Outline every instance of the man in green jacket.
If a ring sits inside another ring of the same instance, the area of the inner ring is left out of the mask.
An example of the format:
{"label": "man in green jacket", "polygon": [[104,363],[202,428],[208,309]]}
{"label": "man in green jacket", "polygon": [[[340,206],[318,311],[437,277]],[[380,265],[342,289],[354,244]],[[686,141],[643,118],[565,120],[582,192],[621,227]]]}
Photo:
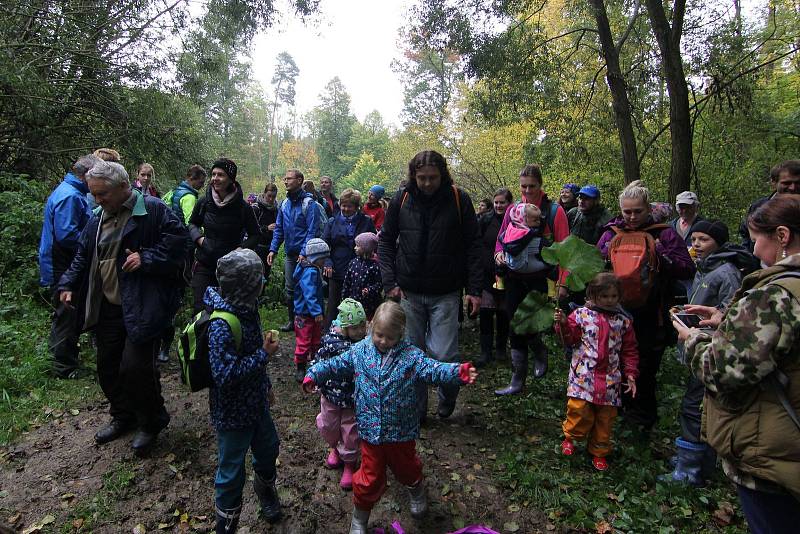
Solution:
{"label": "man in green jacket", "polygon": [[204,185],[207,175],[205,169],[199,165],[192,165],[188,170],[186,178],[174,189],[165,194],[162,200],[169,206],[187,226],[192,213],[198,198],[199,191]]}

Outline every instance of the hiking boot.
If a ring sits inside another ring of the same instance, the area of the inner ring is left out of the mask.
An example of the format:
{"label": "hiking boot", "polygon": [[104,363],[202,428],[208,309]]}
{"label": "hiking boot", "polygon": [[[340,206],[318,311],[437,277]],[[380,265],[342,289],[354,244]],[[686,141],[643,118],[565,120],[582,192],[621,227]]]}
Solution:
{"label": "hiking boot", "polygon": [[340,481],[340,487],[344,490],[352,490],[353,477],[355,470],[355,463],[351,462],[345,462],[342,474]]}
{"label": "hiking boot", "polygon": [[150,432],[143,430],[139,430],[134,436],[131,445],[133,449],[136,453],[142,453],[148,450],[155,442],[159,432]]}
{"label": "hiking boot", "polygon": [[241,504],[239,507],[232,509],[224,510],[216,509],[216,521],[215,534],[232,534],[236,532],[238,526],[241,510]]}
{"label": "hiking boot", "polygon": [[95,434],[94,439],[97,444],[105,444],[121,437],[131,430],[132,425],[118,419],[112,419],[111,422],[102,428]]}
{"label": "hiking boot", "polygon": [[440,419],[445,419],[451,416],[454,411],[455,407],[455,400],[452,403],[440,401],[437,408],[437,414]]}
{"label": "hiking boot", "polygon": [[169,350],[170,349],[166,348],[160,350],[157,356],[157,362],[160,363],[168,363],[169,361]]}
{"label": "hiking boot", "polygon": [[495,395],[501,396],[517,394],[521,393],[524,389],[526,379],[528,372],[528,358],[526,350],[522,350],[512,349],[511,353],[512,363],[512,377],[509,386],[495,391]]}
{"label": "hiking boot", "polygon": [[349,534],[368,534],[368,524],[371,510],[361,510],[355,507],[354,506]]}
{"label": "hiking boot", "polygon": [[275,486],[276,476],[269,480],[262,478],[258,473],[254,472],[254,480],[253,485],[260,502],[262,516],[270,523],[275,523],[280,519],[282,514],[280,500]]}
{"label": "hiking boot", "polygon": [[341,466],[342,462],[339,456],[338,452],[334,447],[330,451],[325,463],[326,467],[330,469],[335,469]]}
{"label": "hiking boot", "polygon": [[425,486],[423,480],[420,480],[416,485],[407,487],[409,491],[410,501],[410,510],[411,514],[414,519],[421,519],[427,513],[428,505]]}
{"label": "hiking boot", "polygon": [[306,363],[297,363],[295,373],[295,379],[297,383],[302,384],[305,377],[307,367]]}

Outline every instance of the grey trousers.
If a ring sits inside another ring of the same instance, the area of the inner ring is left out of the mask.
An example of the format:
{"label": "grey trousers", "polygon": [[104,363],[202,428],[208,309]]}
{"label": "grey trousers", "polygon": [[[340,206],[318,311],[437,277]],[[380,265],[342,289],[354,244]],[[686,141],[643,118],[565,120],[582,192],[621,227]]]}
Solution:
{"label": "grey trousers", "polygon": [[[406,335],[414,345],[426,352],[429,356],[439,361],[451,363],[459,361],[458,346],[458,334],[459,330],[458,313],[460,302],[460,292],[454,292],[442,295],[429,295],[404,292],[405,296],[400,302],[406,313]],[[454,407],[460,386],[438,386],[439,404],[448,407]],[[417,383],[417,406],[420,417],[424,417],[427,412],[428,386],[423,383]]]}

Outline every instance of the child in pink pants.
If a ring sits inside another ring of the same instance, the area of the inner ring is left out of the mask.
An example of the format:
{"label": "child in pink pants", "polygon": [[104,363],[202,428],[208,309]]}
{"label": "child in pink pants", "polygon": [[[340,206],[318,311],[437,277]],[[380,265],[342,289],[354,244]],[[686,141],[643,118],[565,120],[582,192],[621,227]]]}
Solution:
{"label": "child in pink pants", "polygon": [[296,339],[295,354],[294,360],[296,365],[296,379],[299,384],[303,380],[308,362],[313,359],[320,346],[324,306],[322,271],[325,261],[330,256],[330,249],[326,242],[318,238],[312,238],[306,244],[306,257],[298,262],[293,275],[295,285],[294,294],[294,310],[295,314],[294,327]]}
{"label": "child in pink pants", "polygon": [[[333,377],[318,386],[321,393],[320,402],[320,412],[316,418],[317,426],[323,438],[331,447],[325,463],[328,468],[334,469],[344,465],[340,485],[345,490],[352,490],[352,480],[357,460],[360,443],[354,410],[354,382],[352,378]],[[328,332],[322,339],[322,345],[317,354],[315,362],[335,357],[349,349],[352,344],[364,339],[366,331],[366,316],[363,306],[355,299],[345,298],[338,307],[339,313]]]}

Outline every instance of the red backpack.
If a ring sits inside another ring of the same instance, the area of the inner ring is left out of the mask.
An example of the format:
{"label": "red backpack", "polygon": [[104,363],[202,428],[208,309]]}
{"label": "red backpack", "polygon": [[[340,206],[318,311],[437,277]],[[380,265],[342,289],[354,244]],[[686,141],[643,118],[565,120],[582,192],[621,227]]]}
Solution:
{"label": "red backpack", "polygon": [[627,308],[638,308],[644,305],[655,285],[659,267],[658,256],[656,252],[656,245],[657,239],[651,233],[665,229],[670,226],[663,224],[655,224],[639,230],[627,230],[614,226],[612,228],[616,235],[611,240],[608,250],[608,257],[614,273],[620,281],[622,289],[622,304]]}

